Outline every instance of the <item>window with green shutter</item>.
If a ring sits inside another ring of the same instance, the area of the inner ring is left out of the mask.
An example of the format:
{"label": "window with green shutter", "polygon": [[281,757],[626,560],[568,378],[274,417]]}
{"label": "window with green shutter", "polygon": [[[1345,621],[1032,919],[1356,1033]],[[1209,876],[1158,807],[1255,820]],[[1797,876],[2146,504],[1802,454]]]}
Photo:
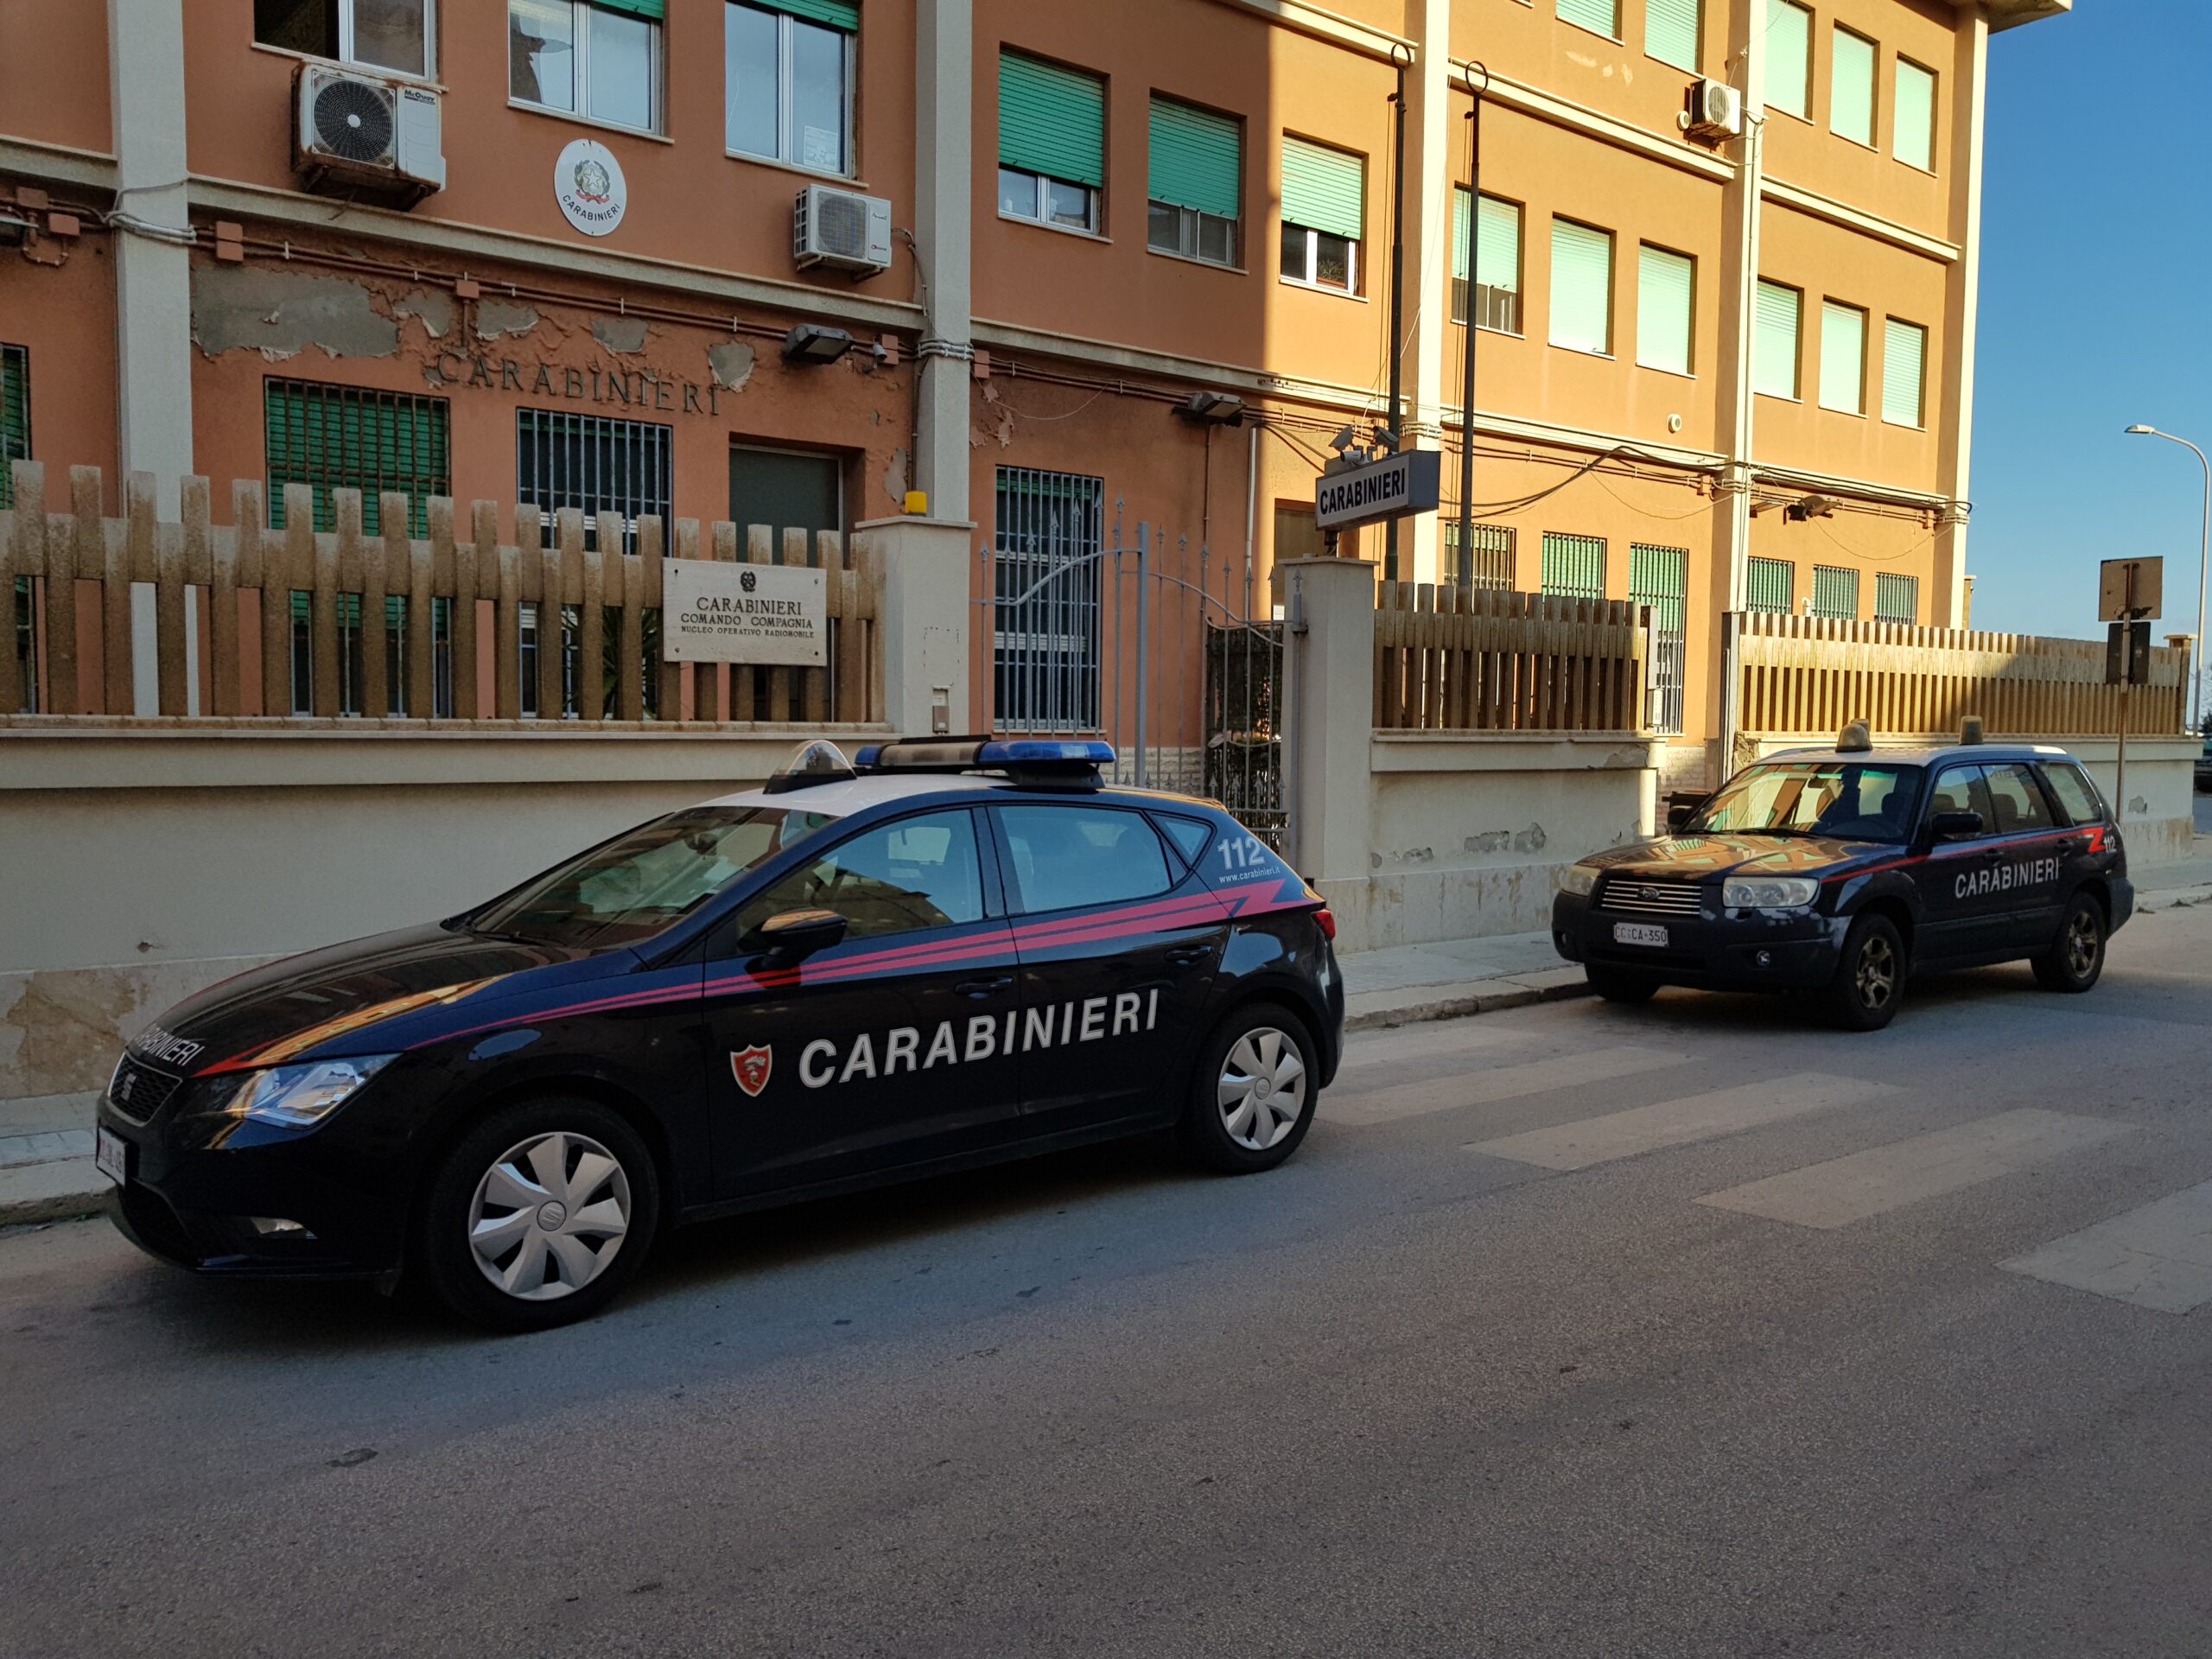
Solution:
{"label": "window with green shutter", "polygon": [[1934,118],[1936,78],[1933,72],[1901,57],[1896,62],[1893,103],[1893,151],[1897,159],[1926,171],[1933,171]]}
{"label": "window with green shutter", "polygon": [[1156,251],[1227,265],[1237,263],[1236,234],[1241,203],[1241,128],[1237,119],[1155,95],[1150,104],[1148,138],[1148,246]]}
{"label": "window with green shutter", "polygon": [[1605,598],[1606,543],[1604,537],[1544,531],[1541,544],[1541,592],[1548,594],[1596,600]]}
{"label": "window with green shutter", "polygon": [[1286,134],[1281,152],[1281,275],[1290,281],[1351,291],[1357,290],[1359,245],[1363,232],[1364,158]]}
{"label": "window with green shutter", "polygon": [[1097,230],[1096,198],[1103,181],[1105,83],[1099,78],[1008,51],[1000,57],[1000,212],[1080,230]]}
{"label": "window with green shutter", "polygon": [[13,505],[12,461],[30,459],[29,372],[28,347],[0,344],[0,510]]}
{"label": "window with green shutter", "polygon": [[1764,40],[1767,54],[1766,102],[1769,108],[1809,119],[1811,12],[1790,0],[1767,0],[1767,25]]}
{"label": "window with green shutter", "polygon": [[1632,543],[1630,603],[1649,608],[1653,645],[1653,690],[1648,715],[1652,731],[1664,734],[1680,734],[1683,726],[1684,691],[1687,677],[1687,607],[1688,550]]}
{"label": "window with green shutter", "polygon": [[1789,614],[1794,604],[1794,562],[1752,555],[1747,561],[1746,609],[1756,613]]}
{"label": "window with green shutter", "polygon": [[1875,66],[1876,52],[1874,43],[1838,25],[1834,30],[1830,100],[1832,131],[1851,141],[1871,148],[1874,143]]}
{"label": "window with green shutter", "polygon": [[1918,619],[1918,580],[1916,576],[1891,573],[1877,573],[1875,589],[1875,620],[1881,622],[1909,626],[1916,625]]}
{"label": "window with green shutter", "polygon": [[1882,382],[1883,419],[1885,423],[1915,428],[1925,425],[1924,371],[1927,331],[1923,327],[1892,317],[1885,321]]}
{"label": "window with green shutter", "polygon": [[1446,554],[1446,563],[1460,587],[1489,591],[1506,591],[1515,588],[1516,566],[1516,532],[1512,526],[1478,522],[1471,524],[1470,550],[1462,554],[1459,524],[1455,516],[1446,518],[1443,529],[1443,541]]}
{"label": "window with green shutter", "polygon": [[1799,289],[1761,279],[1757,288],[1754,353],[1754,391],[1767,395],[1795,400],[1799,395],[1799,369],[1802,295]]}
{"label": "window with green shutter", "polygon": [[1620,33],[1619,0],[1557,0],[1557,15],[1560,20],[1618,40]]}
{"label": "window with green shutter", "polygon": [[1813,573],[1812,603],[1811,614],[1817,618],[1847,620],[1859,620],[1859,572],[1849,569],[1815,565]]}
{"label": "window with green shutter", "polygon": [[378,496],[385,492],[400,492],[410,498],[410,534],[428,535],[427,503],[431,495],[450,495],[449,406],[447,400],[270,378],[264,385],[270,524],[284,525],[284,486],[304,482],[314,489],[315,528],[325,531],[336,527],[330,491],[345,486],[363,493],[364,531],[381,534]]}
{"label": "window with green shutter", "polygon": [[1823,302],[1819,391],[1819,401],[1822,409],[1863,415],[1866,315],[1864,310],[1830,300]]}
{"label": "window with green shutter", "polygon": [[1694,264],[1689,257],[1643,244],[1639,250],[1637,359],[1639,365],[1684,375],[1692,373],[1692,311]]}
{"label": "window with green shutter", "polygon": [[1701,0],[1647,0],[1645,50],[1649,56],[1694,74],[1700,64]]}
{"label": "window with green shutter", "polygon": [[1465,325],[1470,320],[1470,279],[1472,276],[1472,321],[1478,327],[1516,334],[1522,330],[1521,289],[1522,207],[1517,204],[1484,194],[1470,244],[1469,191],[1460,187],[1454,191],[1452,321]]}
{"label": "window with green shutter", "polygon": [[1610,232],[1555,217],[1552,222],[1552,257],[1550,342],[1554,345],[1586,352],[1605,353],[1611,351],[1612,238]]}

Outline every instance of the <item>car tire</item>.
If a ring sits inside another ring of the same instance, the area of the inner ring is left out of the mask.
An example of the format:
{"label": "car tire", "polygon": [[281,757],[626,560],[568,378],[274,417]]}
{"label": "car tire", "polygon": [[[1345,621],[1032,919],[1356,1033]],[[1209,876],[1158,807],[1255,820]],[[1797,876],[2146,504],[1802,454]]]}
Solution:
{"label": "car tire", "polygon": [[1826,999],[1831,1020],[1846,1031],[1871,1031],[1885,1027],[1893,1017],[1904,995],[1908,967],[1902,939],[1895,925],[1884,916],[1871,914],[1859,917],[1848,931]]}
{"label": "car tire", "polygon": [[2087,992],[2098,982],[2104,965],[2107,938],[2107,919],[2103,907],[2091,893],[2076,893],[2065,908],[2056,936],[2046,950],[2030,960],[2037,983],[2047,990],[2073,994]]}
{"label": "car tire", "polygon": [[1315,1048],[1304,1020],[1280,1004],[1258,1002],[1238,1008],[1218,1025],[1202,1048],[1185,1108],[1178,1127],[1178,1138],[1187,1156],[1205,1168],[1227,1174],[1248,1174],[1270,1169],[1286,1160],[1306,1135],[1314,1115],[1319,1087]]}
{"label": "car tire", "polygon": [[1630,971],[1586,963],[1586,977],[1592,992],[1606,1001],[1622,1004],[1638,1004],[1650,1001],[1661,987],[1659,980]]}
{"label": "car tire", "polygon": [[588,1318],[606,1306],[640,1268],[659,1227],[659,1174],[642,1138],[620,1116],[597,1103],[579,1097],[545,1096],[504,1108],[466,1132],[435,1165],[417,1216],[412,1263],[438,1301],[462,1318],[494,1331],[518,1332],[547,1329]]}

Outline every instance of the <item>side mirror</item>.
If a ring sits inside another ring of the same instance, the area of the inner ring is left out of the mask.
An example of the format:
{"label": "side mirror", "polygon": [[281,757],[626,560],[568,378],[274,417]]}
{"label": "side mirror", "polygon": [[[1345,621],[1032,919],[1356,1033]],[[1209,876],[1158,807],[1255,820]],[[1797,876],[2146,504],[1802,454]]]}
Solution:
{"label": "side mirror", "polygon": [[1669,806],[1667,815],[1667,824],[1669,831],[1679,831],[1686,828],[1695,815],[1696,806],[1688,803],[1677,803]]}
{"label": "side mirror", "polygon": [[1982,834],[1984,826],[1981,816],[1977,810],[1942,810],[1935,814],[1929,823],[1933,836],[1937,841],[1975,836]]}
{"label": "side mirror", "polygon": [[787,961],[797,961],[842,942],[848,930],[848,918],[834,912],[819,908],[803,908],[779,913],[766,919],[743,944],[747,950],[762,950]]}

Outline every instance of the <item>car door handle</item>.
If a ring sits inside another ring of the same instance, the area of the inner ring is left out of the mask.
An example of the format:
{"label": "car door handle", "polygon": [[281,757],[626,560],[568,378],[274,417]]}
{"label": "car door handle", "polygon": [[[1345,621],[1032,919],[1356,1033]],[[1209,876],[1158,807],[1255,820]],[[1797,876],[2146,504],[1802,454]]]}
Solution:
{"label": "car door handle", "polygon": [[1993,848],[1984,851],[1980,855],[1984,861],[1993,863],[1999,861],[2005,857],[2004,849]]}
{"label": "car door handle", "polygon": [[953,988],[957,994],[973,998],[984,997],[1009,988],[1015,982],[1013,976],[1002,976],[987,978],[973,979],[957,982]]}

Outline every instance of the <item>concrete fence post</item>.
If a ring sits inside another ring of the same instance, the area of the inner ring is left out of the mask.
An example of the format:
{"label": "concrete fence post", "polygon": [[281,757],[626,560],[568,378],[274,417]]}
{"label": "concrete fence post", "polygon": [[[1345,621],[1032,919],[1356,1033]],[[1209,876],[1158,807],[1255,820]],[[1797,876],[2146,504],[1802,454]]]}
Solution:
{"label": "concrete fence post", "polygon": [[1362,896],[1370,871],[1372,711],[1376,627],[1376,567],[1358,559],[1324,558],[1287,562],[1279,566],[1289,629],[1285,664],[1292,861],[1295,868],[1329,896],[1348,948],[1357,949],[1364,925]]}
{"label": "concrete fence post", "polygon": [[883,672],[885,721],[901,736],[962,734],[974,729],[969,670],[969,640],[975,607],[970,604],[972,523],[899,516],[859,524],[882,582],[879,627]]}

